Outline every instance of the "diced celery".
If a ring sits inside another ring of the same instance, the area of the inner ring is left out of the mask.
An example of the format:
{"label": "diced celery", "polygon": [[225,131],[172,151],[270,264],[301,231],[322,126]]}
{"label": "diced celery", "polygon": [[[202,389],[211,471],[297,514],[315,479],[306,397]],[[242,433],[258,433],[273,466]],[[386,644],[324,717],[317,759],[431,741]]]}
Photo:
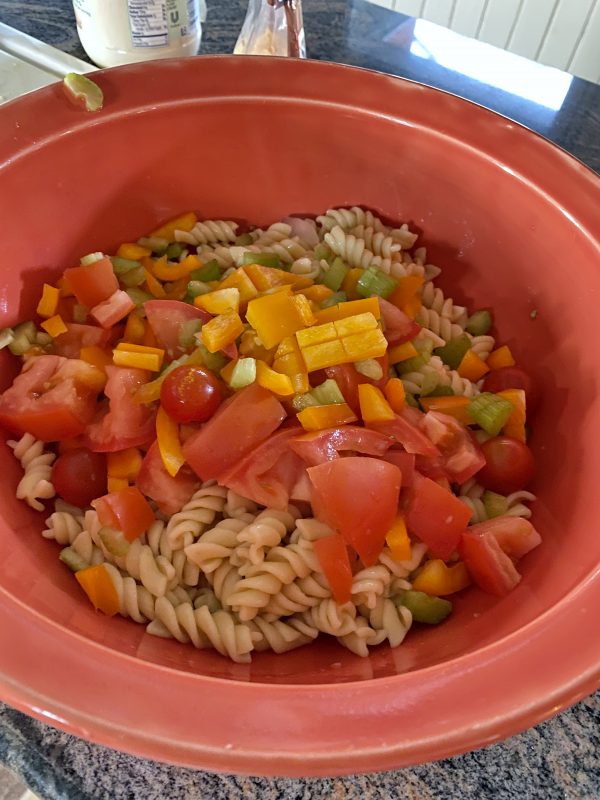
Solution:
{"label": "diced celery", "polygon": [[190,273],[190,281],[196,281],[205,282],[217,280],[221,279],[221,271],[217,261],[213,259],[201,267]]}
{"label": "diced celery", "polygon": [[508,509],[508,505],[506,497],[500,494],[487,490],[483,494],[482,499],[486,513],[489,519],[506,514]]}
{"label": "diced celery", "polygon": [[276,268],[282,268],[282,264],[281,261],[277,255],[273,253],[265,253],[245,252],[243,259],[243,264],[257,264],[265,267]]}
{"label": "diced celery", "polygon": [[429,397],[454,396],[454,391],[450,386],[438,385],[431,391],[426,395]]}
{"label": "diced celery", "polygon": [[68,566],[71,571],[76,572],[85,569],[90,565],[71,547],[64,547],[59,554],[59,559]]}
{"label": "diced celery", "polygon": [[126,290],[126,292],[129,296],[136,306],[142,306],[146,302],[153,299],[153,296],[149,293],[142,290],[137,287],[131,287]]}
{"label": "diced celery", "polygon": [[30,342],[34,342],[36,338],[38,330],[34,322],[32,321],[28,321],[23,323],[18,324],[14,329],[15,335],[24,335]]}
{"label": "diced celery", "polygon": [[234,389],[240,389],[253,383],[256,379],[256,359],[252,358],[240,358],[237,362],[233,370],[229,384]]}
{"label": "diced celery", "polygon": [[343,302],[347,302],[347,297],[346,293],[342,291],[338,291],[325,300],[321,304],[321,308],[323,309],[331,307]]}
{"label": "diced celery", "polygon": [[425,351],[418,355],[400,362],[395,365],[396,370],[400,376],[407,374],[411,372],[415,372],[419,370],[430,361],[431,355]]}
{"label": "diced celery", "polygon": [[308,407],[313,406],[320,405],[314,398],[311,393],[306,393],[304,394],[299,394],[295,395],[292,401],[292,405],[294,409],[298,412],[303,410]]}
{"label": "diced celery", "polygon": [[354,362],[354,366],[357,372],[373,380],[378,381],[382,379],[383,375],[383,369],[380,363],[375,358],[370,358],[368,359]]}
{"label": "diced celery", "polygon": [[33,322],[30,321],[21,323],[14,328],[12,340],[8,344],[9,350],[15,355],[20,356],[27,352],[36,340],[37,334],[37,328]]}
{"label": "diced celery", "polygon": [[169,243],[167,239],[160,237],[143,237],[138,240],[138,244],[143,247],[150,249],[154,253],[159,256],[164,255],[167,250]]}
{"label": "diced celery", "polygon": [[365,298],[375,295],[384,298],[389,297],[398,286],[398,282],[382,271],[374,267],[370,267],[362,275],[358,281],[356,287],[357,294]]}
{"label": "diced celery", "polygon": [[7,328],[0,331],[0,349],[4,349],[6,347],[10,345],[14,338],[14,332],[11,328]]}
{"label": "diced celery", "polygon": [[330,289],[335,292],[339,290],[344,280],[350,269],[341,258],[336,257],[328,270],[323,275],[321,282]]}
{"label": "diced celery", "polygon": [[444,346],[435,349],[435,354],[441,358],[444,363],[452,369],[457,369],[469,348],[470,350],[471,342],[470,338],[465,334],[461,335],[453,339]]}
{"label": "diced celery", "polygon": [[311,389],[310,393],[315,401],[315,404],[320,405],[338,404],[346,402],[344,397],[338,386],[337,382],[333,379],[328,379],[315,388]]}
{"label": "diced celery", "polygon": [[405,394],[406,404],[412,407],[420,409],[420,405],[415,397],[412,393],[406,392]]}
{"label": "diced celery", "polygon": [[185,301],[192,303],[195,298],[203,294],[205,294],[211,291],[211,287],[210,287],[205,283],[201,281],[197,280],[193,280],[188,283],[185,297]]}
{"label": "diced celery", "polygon": [[117,256],[112,256],[110,259],[112,263],[114,272],[118,277],[132,270],[139,269],[140,267],[140,261],[136,260],[122,258]]}
{"label": "diced celery", "polygon": [[445,599],[428,595],[423,592],[410,590],[405,592],[400,599],[401,605],[405,606],[411,612],[414,621],[429,624],[437,624],[443,621],[452,611],[452,603]]}
{"label": "diced celery", "polygon": [[315,246],[314,250],[315,258],[318,260],[325,260],[331,263],[335,258],[333,253],[327,244],[323,243],[320,243]]}
{"label": "diced celery", "polygon": [[253,244],[253,237],[248,233],[244,233],[236,237],[235,242],[235,246],[248,246]]}
{"label": "diced celery", "polygon": [[223,367],[227,364],[227,359],[221,352],[210,353],[198,336],[196,339],[196,350],[200,352],[203,361],[206,367],[212,371],[218,374]]}
{"label": "diced celery", "polygon": [[195,334],[199,332],[201,328],[201,320],[197,319],[185,320],[181,325],[179,335],[179,345],[185,350],[187,350],[194,346],[196,341]]}
{"label": "diced celery", "polygon": [[492,436],[496,436],[505,424],[512,413],[514,408],[511,402],[495,394],[488,392],[484,392],[474,398],[467,407],[469,413],[475,422],[484,430]]}
{"label": "diced celery", "polygon": [[177,242],[168,245],[166,252],[167,259],[172,260],[178,260],[184,250],[183,245]]}
{"label": "diced celery", "polygon": [[101,252],[94,252],[84,256],[80,258],[80,262],[81,266],[88,266],[104,258],[104,254]]}
{"label": "diced celery", "polygon": [[122,532],[108,527],[102,527],[99,531],[98,535],[107,551],[112,555],[117,556],[125,556],[129,549],[129,543]]}
{"label": "diced celery", "polygon": [[50,335],[44,331],[38,331],[35,341],[36,344],[42,347],[46,347],[53,341]]}
{"label": "diced celery", "polygon": [[126,272],[120,275],[120,282],[125,286],[130,288],[140,286],[146,279],[144,268],[142,266],[138,265],[137,269]]}
{"label": "diced celery", "polygon": [[492,326],[493,322],[491,313],[487,310],[479,310],[469,317],[468,321],[465,327],[466,331],[474,336],[486,335]]}

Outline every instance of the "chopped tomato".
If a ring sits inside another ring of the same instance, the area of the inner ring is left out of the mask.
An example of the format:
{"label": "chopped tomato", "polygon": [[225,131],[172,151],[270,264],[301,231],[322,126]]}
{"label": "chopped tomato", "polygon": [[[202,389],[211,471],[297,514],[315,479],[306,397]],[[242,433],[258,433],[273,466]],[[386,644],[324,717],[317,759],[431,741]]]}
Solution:
{"label": "chopped tomato", "polygon": [[119,289],[118,281],[114,273],[112,263],[109,258],[105,257],[87,266],[81,266],[65,270],[64,277],[79,302],[89,310],[106,300]]}
{"label": "chopped tomato", "polygon": [[160,346],[164,348],[169,358],[174,359],[185,353],[186,349],[180,345],[180,337],[183,323],[195,320],[209,322],[212,316],[205,311],[182,301],[172,300],[157,300],[148,300],[144,305],[149,324]]}
{"label": "chopped tomato", "polygon": [[388,301],[380,297],[379,301],[382,317],[384,334],[389,344],[392,345],[400,344],[413,339],[422,328],[402,311]]}
{"label": "chopped tomato", "polygon": [[339,605],[351,601],[352,574],[347,545],[342,536],[337,534],[319,539],[314,542],[313,547],[322,571],[328,582],[335,600]]}
{"label": "chopped tomato", "polygon": [[372,423],[367,426],[392,438],[394,443],[402,445],[407,452],[430,457],[439,456],[439,451],[426,435],[417,427],[423,415],[417,411],[416,424],[414,415],[409,414],[416,409],[405,408],[400,415],[396,414],[394,420]]}
{"label": "chopped tomato", "polygon": [[444,479],[447,479],[447,477],[442,456],[441,454],[434,457],[428,457],[419,455],[415,456],[415,468],[424,476],[432,479],[437,482]]}
{"label": "chopped tomato", "polygon": [[541,543],[541,536],[527,519],[509,516],[501,516],[472,526],[463,534],[460,550],[469,572],[477,584],[484,590],[501,596],[512,590],[520,580],[521,576],[512,562],[519,559]]}
{"label": "chopped tomato", "polygon": [[270,392],[256,384],[252,384],[233,395],[229,400],[222,404],[214,416],[186,441],[183,447],[185,458],[195,472],[204,480],[218,479],[246,455],[260,444],[277,429],[286,416],[286,412],[281,404]]}
{"label": "chopped tomato", "polygon": [[197,478],[187,466],[182,467],[174,478],[165,469],[157,442],[154,442],[151,446],[143,459],[141,468],[136,479],[136,485],[142,493],[156,502],[161,512],[170,515],[177,513],[190,499],[198,484]]}
{"label": "chopped tomato", "polygon": [[486,461],[477,442],[473,438],[469,430],[451,416],[438,412],[431,411],[422,416],[421,427],[433,444],[437,446],[442,455],[442,465],[449,480],[462,485],[485,466]]}
{"label": "chopped tomato", "polygon": [[96,420],[86,430],[86,445],[95,452],[112,452],[146,444],[155,438],[155,413],[153,409],[134,401],[133,394],[140,386],[148,382],[149,374],[143,370],[132,368],[126,368],[108,365],[105,369],[108,379],[104,392],[109,401],[108,409],[104,409]]}
{"label": "chopped tomato", "polygon": [[408,529],[425,543],[435,557],[447,560],[458,545],[471,516],[471,510],[449,491],[430,479],[422,476],[417,471],[413,484],[408,494],[408,501],[405,511]]}
{"label": "chopped tomato", "polygon": [[107,487],[107,468],[105,455],[98,453],[94,453],[84,448],[79,448],[62,453],[54,463],[52,469],[52,482],[58,495],[67,502],[81,508],[89,506],[93,500],[106,493]]}
{"label": "chopped tomato", "polygon": [[484,381],[483,387],[483,391],[496,393],[505,389],[524,389],[526,396],[527,413],[529,414],[535,410],[539,404],[540,398],[540,392],[538,386],[530,375],[524,370],[515,366],[507,366],[489,372]]}
{"label": "chopped tomato", "polygon": [[306,471],[304,462],[289,446],[291,439],[297,436],[297,428],[289,428],[276,432],[220,477],[219,482],[243,496],[265,506],[284,510],[287,506],[294,490]]}
{"label": "chopped tomato", "polygon": [[108,298],[91,309],[90,314],[103,328],[111,328],[126,317],[135,307],[135,304],[126,292],[119,289]]}
{"label": "chopped tomato", "polygon": [[67,331],[54,339],[53,346],[56,354],[69,358],[79,358],[81,348],[94,346],[104,348],[108,343],[111,337],[111,331],[94,325],[71,323],[66,323]]}
{"label": "chopped tomato", "polygon": [[145,532],[155,520],[154,512],[147,501],[137,487],[129,487],[107,494],[93,501],[92,505],[97,511],[99,520],[102,525],[122,531],[126,539],[131,542]]}
{"label": "chopped tomato", "polygon": [[315,466],[337,458],[339,453],[343,451],[351,451],[373,456],[383,456],[393,443],[390,437],[378,432],[356,426],[346,425],[339,428],[330,429],[298,435],[290,441],[290,446],[304,461],[308,466]]}
{"label": "chopped tomato", "polygon": [[397,513],[401,479],[400,470],[395,466],[379,459],[359,457],[347,457],[328,462],[308,469],[309,477],[313,485],[312,508],[316,516],[339,532],[356,551],[366,566],[374,564],[383,547],[386,535],[393,523]]}
{"label": "chopped tomato", "polygon": [[398,449],[389,449],[384,455],[380,456],[382,460],[386,461],[396,466],[400,469],[402,476],[402,486],[407,487],[411,486],[413,482],[415,469],[415,455]]}
{"label": "chopped tomato", "polygon": [[388,376],[388,358],[387,353],[382,357],[375,359],[381,366],[383,374],[382,379],[376,381],[368,378],[357,371],[352,363],[342,364],[326,368],[323,372],[323,376],[320,381],[314,372],[311,376],[311,382],[314,387],[327,378],[334,379],[338,386],[347,403],[352,409],[357,416],[360,416],[360,405],[358,395],[358,387],[360,384],[369,383],[381,388],[387,380]]}
{"label": "chopped tomato", "polygon": [[481,449],[486,462],[478,477],[479,482],[487,488],[499,493],[508,494],[525,488],[532,479],[535,469],[535,463],[533,455],[529,447],[519,440],[505,436],[498,436],[490,439],[483,444]]}
{"label": "chopped tomato", "polygon": [[58,441],[75,437],[82,433],[96,412],[97,405],[96,398],[103,386],[104,378],[98,369],[78,359],[67,359],[54,355],[43,355],[29,360],[11,386],[0,396],[0,424],[20,435],[27,432],[44,441]]}

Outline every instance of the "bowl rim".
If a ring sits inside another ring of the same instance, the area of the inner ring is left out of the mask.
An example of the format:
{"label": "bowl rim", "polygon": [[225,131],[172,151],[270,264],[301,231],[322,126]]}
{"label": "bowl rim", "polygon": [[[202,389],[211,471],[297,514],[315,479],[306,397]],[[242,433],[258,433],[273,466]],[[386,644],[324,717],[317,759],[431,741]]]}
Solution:
{"label": "bowl rim", "polygon": [[[600,685],[600,644],[572,622],[572,615],[597,608],[600,603],[600,567],[549,610],[511,634],[480,649],[421,670],[389,677],[335,684],[276,684],[252,683],[188,673],[120,653],[66,629],[20,602],[0,586],[0,697],[13,706],[69,733],[143,757],[204,769],[275,776],[327,776],[402,767],[451,755],[499,740],[543,720],[588,694]],[[600,200],[600,179],[590,168],[540,134],[475,103],[439,89],[367,69],[333,63],[277,59],[277,71],[336,73],[352,72],[353,98],[357,96],[357,80],[366,91],[387,80],[400,93],[416,93],[452,108],[457,117],[474,115],[487,130],[524,145],[524,150],[543,148],[552,167],[561,170],[562,179],[575,181],[582,194],[572,199],[569,213],[600,251],[588,195]],[[107,119],[82,117],[64,103],[56,110],[58,83],[11,102],[0,109],[0,119],[13,126],[28,109],[49,107],[55,115],[38,114],[25,149],[9,139],[0,144],[0,168],[63,130],[71,133]],[[234,71],[250,57],[222,55],[130,65],[99,71],[93,76],[101,85],[140,80],[140,76],[175,68],[190,76],[216,62],[220,71]],[[222,710],[234,704],[255,711],[265,704],[264,687],[268,686],[271,726],[267,732],[258,722],[230,730]],[[203,686],[210,689],[212,704],[201,709],[211,735],[177,725],[175,710],[187,708],[194,693],[202,694]],[[462,693],[465,709],[446,710],[445,719],[419,723],[415,708],[434,707],[441,693]],[[139,695],[133,722],[122,715],[121,709],[94,703],[89,690],[103,687],[112,675],[113,705],[128,709],[131,689]],[[24,655],[40,641],[54,669],[42,681]],[[173,687],[172,702],[158,713],[152,683],[168,673]],[[515,691],[509,696],[489,696],[494,674],[500,668],[515,678]],[[521,157],[519,177],[543,189],[546,179]],[[251,57],[254,70],[264,78],[274,71],[272,57]],[[64,692],[60,685],[75,667],[85,672],[86,680]],[[370,743],[359,732],[380,722],[386,734]],[[298,725],[298,739],[282,750],[291,716]],[[356,111],[390,117],[372,98]],[[123,98],[117,97],[110,117],[132,111]],[[287,99],[280,81],[271,87],[272,95]],[[415,736],[404,738],[408,718],[416,725]],[[316,81],[312,92],[320,102],[327,102]],[[336,723],[338,732],[324,730],[323,718]],[[562,660],[548,658],[560,641]],[[118,680],[126,663],[130,674],[121,686]],[[306,713],[316,705],[320,714]],[[421,686],[426,675],[429,686]]]}

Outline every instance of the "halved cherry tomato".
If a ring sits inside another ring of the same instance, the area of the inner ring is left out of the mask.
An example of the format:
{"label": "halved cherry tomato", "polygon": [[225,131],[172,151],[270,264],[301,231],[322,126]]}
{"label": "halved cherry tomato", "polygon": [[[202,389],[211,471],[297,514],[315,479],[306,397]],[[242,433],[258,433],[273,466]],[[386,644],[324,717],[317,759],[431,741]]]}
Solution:
{"label": "halved cherry tomato", "polygon": [[309,477],[313,485],[312,505],[315,515],[340,533],[359,555],[366,566],[374,564],[384,545],[385,537],[396,517],[401,483],[401,472],[396,466],[375,458],[347,457],[334,460],[308,469]]}
{"label": "halved cherry tomato", "polygon": [[269,392],[255,383],[238,392],[220,406],[216,414],[185,442],[183,446],[185,458],[193,470],[204,480],[217,479],[262,442],[277,429],[287,415],[281,403]]}
{"label": "halved cherry tomato", "polygon": [[430,411],[422,417],[421,427],[428,437],[438,448],[442,455],[442,465],[449,480],[459,484],[463,484],[484,467],[486,462],[479,446],[472,436],[469,430],[452,417],[443,413]]}
{"label": "halved cherry tomato", "polygon": [[154,512],[138,488],[134,486],[112,492],[94,500],[91,505],[96,509],[100,521],[102,525],[122,531],[127,541],[132,541],[146,531],[155,520]]}
{"label": "halved cherry tomato", "polygon": [[335,600],[339,604],[344,604],[351,599],[352,574],[347,545],[342,536],[337,534],[319,539],[314,542],[313,547],[322,571],[328,582]]}
{"label": "halved cherry tomato", "polygon": [[526,396],[526,402],[528,415],[534,411],[538,407],[540,399],[540,391],[534,379],[524,370],[516,366],[506,366],[489,372],[485,378],[483,386],[483,391],[491,392],[495,393],[509,388],[520,389],[524,389]]}
{"label": "halved cherry tomato", "polygon": [[406,341],[412,340],[419,332],[421,327],[403,312],[391,303],[383,298],[379,298],[379,301],[383,323],[383,328],[385,337],[390,345],[400,344]]}
{"label": "halved cherry tomato", "polygon": [[108,343],[111,337],[111,330],[92,325],[72,323],[66,323],[67,331],[54,339],[53,347],[56,354],[69,358],[79,358],[81,348],[93,346],[104,348]]}
{"label": "halved cherry tomato", "polygon": [[219,383],[212,372],[199,366],[189,366],[183,365],[170,372],[165,379],[161,388],[161,404],[170,417],[178,422],[204,422],[214,415],[222,401],[222,392]]}
{"label": "halved cherry tomato", "polygon": [[434,556],[446,560],[456,548],[460,541],[461,535],[466,528],[471,516],[472,511],[453,494],[432,480],[422,476],[417,472],[412,486],[408,494],[408,501],[405,512],[408,529],[425,543]]}
{"label": "halved cherry tomato", "polygon": [[356,426],[346,425],[339,428],[330,429],[299,435],[296,430],[296,437],[290,440],[290,446],[303,460],[309,466],[315,466],[338,458],[338,454],[343,451],[353,451],[368,455],[382,457],[393,443],[392,439],[384,434]]}
{"label": "halved cherry tomato", "polygon": [[519,440],[505,436],[498,436],[485,441],[481,447],[486,464],[478,474],[478,481],[488,489],[503,494],[508,494],[525,488],[531,480],[535,471],[535,463],[533,455],[529,447]]}
{"label": "halved cherry tomato", "polygon": [[118,281],[114,273],[112,264],[109,258],[105,257],[89,265],[65,269],[64,277],[79,302],[89,310],[106,300],[119,289]]}
{"label": "halved cherry tomato", "polygon": [[166,514],[172,515],[179,511],[190,499],[198,484],[197,478],[187,466],[182,467],[174,478],[165,469],[157,442],[154,442],[144,457],[140,471],[136,479],[136,485],[142,493],[156,502],[160,510]]}
{"label": "halved cherry tomato", "polygon": [[175,300],[150,300],[143,304],[149,324],[160,346],[165,349],[170,359],[176,358],[187,352],[180,342],[180,336],[183,324],[189,321],[196,320],[207,323],[211,318],[210,314],[188,303]]}
{"label": "halved cherry tomato", "polygon": [[[392,438],[395,443],[402,445],[407,452],[430,457],[439,456],[439,451],[426,435],[418,427],[423,416],[420,412],[415,409],[405,408],[400,415],[396,414],[393,420],[369,424],[369,427]],[[416,412],[416,416],[411,414],[412,410]]]}
{"label": "halved cherry tomato", "polygon": [[102,373],[96,368],[78,359],[67,359],[54,355],[43,355],[29,360],[11,386],[0,396],[0,424],[12,431],[22,434],[27,432],[44,441],[58,441],[75,437],[83,433],[96,411],[97,405],[96,398],[103,385]]}
{"label": "halved cherry tomato", "polygon": [[95,499],[106,493],[107,487],[107,468],[105,454],[95,453],[83,448],[70,450],[60,455],[53,465],[52,470],[52,482],[58,495],[67,502],[83,509]]}

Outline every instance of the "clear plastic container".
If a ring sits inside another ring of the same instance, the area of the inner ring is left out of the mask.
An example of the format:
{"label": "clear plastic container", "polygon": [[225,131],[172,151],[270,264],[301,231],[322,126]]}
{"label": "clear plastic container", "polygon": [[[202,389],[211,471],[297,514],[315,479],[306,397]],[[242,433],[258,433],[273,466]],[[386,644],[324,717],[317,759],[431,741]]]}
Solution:
{"label": "clear plastic container", "polygon": [[301,0],[249,0],[247,14],[234,50],[234,54],[265,55],[274,55],[306,58],[306,50]]}
{"label": "clear plastic container", "polygon": [[73,0],[79,38],[90,59],[99,66],[108,67],[129,63],[171,57],[194,55],[198,52],[201,39],[201,0]]}

